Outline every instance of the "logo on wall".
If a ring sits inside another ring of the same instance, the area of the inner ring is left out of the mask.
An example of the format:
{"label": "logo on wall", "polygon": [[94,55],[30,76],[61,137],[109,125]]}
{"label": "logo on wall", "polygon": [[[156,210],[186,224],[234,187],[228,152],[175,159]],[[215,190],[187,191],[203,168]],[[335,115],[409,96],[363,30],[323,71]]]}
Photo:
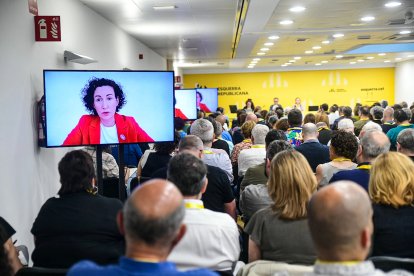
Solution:
{"label": "logo on wall", "polygon": [[36,16],[34,17],[35,27],[35,41],[61,41],[61,35],[60,16]]}

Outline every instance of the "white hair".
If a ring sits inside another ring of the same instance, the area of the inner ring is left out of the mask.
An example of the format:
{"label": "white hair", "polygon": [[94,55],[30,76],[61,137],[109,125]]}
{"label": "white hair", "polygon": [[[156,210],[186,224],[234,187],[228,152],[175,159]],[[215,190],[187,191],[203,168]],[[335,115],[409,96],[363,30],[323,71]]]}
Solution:
{"label": "white hair", "polygon": [[341,129],[342,129],[349,132],[353,132],[354,130],[354,124],[352,120],[347,118],[344,118],[338,122],[338,130]]}
{"label": "white hair", "polygon": [[256,124],[252,130],[252,135],[254,143],[255,144],[265,144],[265,138],[268,132],[269,132],[269,128],[265,125],[261,124]]}

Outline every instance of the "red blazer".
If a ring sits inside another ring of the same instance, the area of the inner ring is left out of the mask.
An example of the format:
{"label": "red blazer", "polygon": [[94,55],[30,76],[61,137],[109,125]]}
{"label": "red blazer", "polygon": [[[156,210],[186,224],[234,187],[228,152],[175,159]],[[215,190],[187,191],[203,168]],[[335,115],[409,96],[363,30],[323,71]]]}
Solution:
{"label": "red blazer", "polygon": [[206,104],[202,103],[199,104],[199,109],[205,112],[206,113],[211,113],[210,109],[208,108]]}
{"label": "red blazer", "polygon": [[178,117],[184,120],[187,120],[188,118],[186,116],[180,109],[176,108],[175,109],[175,117]]}
{"label": "red blazer", "polygon": [[[65,140],[64,139],[63,145],[79,145],[96,144],[100,144],[100,120],[99,116],[95,115],[83,115],[76,126],[69,134]],[[119,143],[127,143],[150,142],[155,142],[137,123],[133,117],[121,115],[115,113],[115,122],[117,129]]]}

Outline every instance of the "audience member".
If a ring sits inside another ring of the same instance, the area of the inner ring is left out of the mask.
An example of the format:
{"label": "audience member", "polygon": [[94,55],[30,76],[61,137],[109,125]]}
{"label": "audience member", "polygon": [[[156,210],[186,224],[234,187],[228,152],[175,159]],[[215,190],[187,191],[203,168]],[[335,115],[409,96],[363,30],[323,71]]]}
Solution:
{"label": "audience member", "polygon": [[362,106],[362,104],[360,103],[356,103],[353,110],[353,115],[351,119],[354,121],[352,122],[358,121],[360,119],[359,115],[359,111]]}
{"label": "audience member", "polygon": [[222,125],[214,119],[210,117],[208,117],[207,120],[211,122],[213,126],[214,134],[213,142],[211,147],[217,149],[221,149],[225,151],[228,155],[230,158],[230,147],[228,143],[224,140],[221,138],[222,132]]}
{"label": "audience member", "polygon": [[329,182],[332,183],[341,180],[347,180],[352,181],[360,185],[368,192],[368,186],[369,182],[371,165],[374,160],[381,154],[389,151],[390,147],[390,142],[387,136],[380,130],[367,131],[361,139],[359,144],[356,159],[358,163],[357,169],[340,171],[332,176]]}
{"label": "audience member", "polygon": [[327,103],[324,103],[320,105],[319,108],[318,113],[321,114],[328,114],[329,106]]}
{"label": "audience member", "polygon": [[206,164],[220,168],[224,170],[230,182],[234,181],[233,180],[233,176],[232,165],[230,159],[228,155],[224,150],[212,148],[212,144],[214,137],[214,130],[213,126],[211,122],[205,119],[199,119],[194,121],[190,129],[190,133],[198,137],[202,140],[204,147],[204,154],[202,158]]}
{"label": "audience member", "polygon": [[312,171],[305,158],[299,152],[292,150],[285,150],[276,154],[271,163],[268,185],[269,196],[274,201],[270,207],[260,210],[253,215],[245,228],[245,232],[249,234],[249,262],[261,259],[266,260],[270,260],[295,264],[302,264],[309,265],[313,264],[316,258],[309,230],[307,224],[307,204],[311,196],[317,187],[316,180]]}
{"label": "audience member", "polygon": [[221,124],[222,128],[222,133],[221,135],[223,139],[231,143],[231,147],[229,143],[229,145],[232,149],[233,143],[232,136],[228,130],[227,121],[226,117],[223,115],[219,115],[214,119]]}
{"label": "audience member", "polygon": [[273,98],[273,103],[271,106],[270,104],[269,111],[276,111],[276,108],[283,108],[282,105],[279,104],[279,99],[280,98],[277,97]]}
{"label": "audience member", "polygon": [[339,107],[339,116],[334,122],[332,126],[332,130],[338,130],[338,124],[341,120],[346,119],[350,119],[353,121],[354,121],[352,117],[352,109],[348,106],[343,106]]}
{"label": "audience member", "polygon": [[186,270],[192,268],[203,267],[219,271],[231,271],[233,263],[237,261],[240,253],[239,234],[237,226],[233,218],[225,214],[205,209],[201,199],[202,195],[206,190],[208,182],[207,177],[207,167],[200,159],[189,153],[183,152],[172,158],[168,166],[168,180],[174,183],[183,195],[186,209],[184,223],[187,227],[186,234],[169,255],[168,260],[176,263],[179,269]]}
{"label": "audience member", "polygon": [[[268,178],[266,174],[266,163],[264,159],[263,162],[255,166],[248,168],[246,172],[240,185],[241,192],[249,185],[263,184],[266,183]],[[265,141],[265,147],[267,152],[268,147],[271,142],[277,140],[282,140],[286,141],[287,140],[286,136],[283,131],[277,130],[271,130],[266,134]]]}
{"label": "audience member", "polygon": [[354,131],[356,136],[359,136],[359,134],[362,128],[369,120],[370,110],[368,106],[361,106],[358,111],[359,120],[355,122],[354,123]]}
{"label": "audience member", "polygon": [[366,133],[370,131],[382,131],[382,129],[380,125],[372,121],[368,121],[362,128],[358,137],[358,142],[365,134]]}
{"label": "audience member", "polygon": [[124,206],[123,211],[119,213],[117,219],[120,230],[125,236],[126,242],[126,252],[125,257],[121,257],[118,264],[107,266],[101,266],[89,261],[83,261],[78,263],[71,268],[68,274],[69,276],[86,275],[215,275],[217,274],[204,269],[193,270],[185,272],[179,272],[173,263],[165,261],[172,250],[182,239],[186,231],[186,226],[182,223],[185,215],[185,210],[182,196],[176,187],[171,183],[164,180],[156,179],[158,180],[151,180],[134,191]]}
{"label": "audience member", "polygon": [[178,117],[174,117],[174,125],[175,131],[177,131],[179,133],[180,137],[183,137],[187,135],[187,134],[184,130],[185,124],[185,122],[182,118]]}
{"label": "audience member", "polygon": [[308,209],[308,220],[310,229],[318,258],[311,275],[336,275],[351,276],[358,275],[412,275],[408,273],[401,272],[393,274],[392,272],[386,274],[376,269],[371,261],[366,261],[371,245],[371,237],[373,229],[372,222],[372,210],[371,203],[367,194],[360,186],[348,181],[340,181],[321,189],[311,198]]}
{"label": "audience member", "polygon": [[414,129],[408,128],[410,129],[405,129],[400,132],[397,137],[397,151],[407,156],[412,160],[414,161]]}
{"label": "audience member", "polygon": [[20,261],[18,257],[18,253],[11,238],[16,232],[10,224],[4,219],[0,216],[0,275],[9,276],[15,275],[16,272],[22,267],[22,263]]}
{"label": "audience member", "polygon": [[395,128],[390,129],[387,133],[387,135],[391,142],[391,150],[395,151],[396,149],[396,142],[398,134],[403,130],[409,128],[414,128],[414,125],[409,123],[410,120],[412,115],[411,110],[407,108],[402,108],[404,109],[395,110],[394,115],[397,125]]}
{"label": "audience member", "polygon": [[314,114],[313,113],[309,113],[307,114],[306,114],[303,120],[303,124],[310,123],[316,124],[316,118]]}
{"label": "audience member", "polygon": [[32,258],[34,266],[54,268],[67,268],[79,260],[88,259],[101,264],[115,263],[124,251],[124,240],[116,225],[116,213],[122,209],[122,204],[118,199],[107,198],[97,194],[94,189],[95,183],[95,173],[91,156],[82,150],[76,150],[67,153],[58,164],[61,186],[57,198],[53,197],[47,200],[41,208],[31,230],[35,241],[35,248],[32,254]]}
{"label": "audience member", "polygon": [[294,148],[299,152],[304,155],[310,166],[313,172],[315,172],[318,165],[325,163],[330,162],[329,147],[320,143],[318,139],[318,130],[315,124],[311,123],[305,123],[302,129],[302,133],[303,143],[299,146]]}
{"label": "audience member", "polygon": [[339,130],[343,130],[350,133],[354,134],[354,124],[352,120],[347,118],[344,118],[338,122],[337,129]]}
{"label": "audience member", "polygon": [[390,152],[378,156],[372,167],[369,185],[369,194],[373,202],[374,215],[373,218],[374,228],[372,256],[389,256],[410,258],[414,258],[414,219],[414,163],[406,156],[400,153],[394,152]]}
{"label": "audience member", "polygon": [[387,134],[388,131],[393,128],[397,126],[394,121],[394,110],[393,108],[388,106],[384,110],[382,122],[381,127],[384,133]]}
{"label": "audience member", "polygon": [[[137,165],[140,159],[143,154],[141,149],[138,144],[125,144],[124,146],[123,144],[124,150],[124,165],[131,168],[134,167],[134,169]],[[111,152],[117,163],[119,166],[119,147],[118,145],[114,145],[112,146],[111,147]]]}
{"label": "audience member", "polygon": [[331,138],[332,131],[325,122],[319,122],[316,124],[319,135],[318,133],[318,139],[321,144],[326,145],[327,145]]}
{"label": "audience member", "polygon": [[247,115],[245,110],[238,110],[237,113],[237,119],[232,121],[232,134],[233,144],[235,145],[243,141],[243,139],[245,139],[241,130],[242,125],[245,123]]}
{"label": "audience member", "polygon": [[288,119],[284,117],[280,118],[277,122],[275,126],[277,130],[281,130],[282,131],[286,134],[288,133],[289,125]]}
{"label": "audience member", "polygon": [[251,148],[242,150],[239,154],[238,161],[238,173],[239,177],[243,177],[247,169],[253,166],[258,165],[264,161],[266,155],[265,142],[266,135],[269,131],[269,129],[266,125],[256,124],[252,130],[252,144]]}
{"label": "audience member", "polygon": [[[119,177],[119,168],[117,163],[115,159],[110,152],[111,152],[110,147],[108,146],[104,146],[102,152],[102,177],[104,178],[115,177]],[[96,147],[91,146],[87,146],[82,149],[86,152],[92,157],[93,163],[95,169],[95,173],[97,172],[96,153]]]}
{"label": "audience member", "polygon": [[256,124],[255,122],[250,120],[251,121],[247,121],[242,125],[241,130],[245,139],[241,142],[235,145],[231,154],[231,162],[234,167],[238,164],[238,157],[240,153],[242,150],[251,148],[252,144],[251,138],[252,132],[253,129]]}
{"label": "audience member", "polygon": [[267,180],[267,176],[270,175],[270,170],[271,162],[274,156],[278,153],[284,150],[292,149],[292,146],[285,140],[274,140],[267,147],[265,168],[262,172],[266,177],[266,181],[261,182],[254,185],[250,185],[246,186],[242,193],[240,197],[240,208],[243,214],[244,222],[247,223],[250,218],[259,210],[271,205],[273,201],[269,196],[268,189]]}
{"label": "audience member", "polygon": [[335,121],[335,120],[339,118],[339,115],[338,106],[335,104],[330,107],[328,117],[329,118],[329,122],[328,127],[332,127]]}
{"label": "audience member", "polygon": [[333,132],[330,146],[329,150],[331,162],[326,163],[318,165],[316,169],[316,176],[319,186],[322,187],[328,184],[332,176],[339,171],[344,170],[348,170],[355,169],[357,165],[352,161],[356,156],[358,148],[358,143],[357,139],[353,133],[350,133],[343,130],[338,130]]}
{"label": "audience member", "polygon": [[370,110],[370,114],[372,122],[377,123],[379,125],[383,124],[382,123],[382,120],[384,112],[384,108],[383,108],[380,106],[373,106]]}
{"label": "audience member", "polygon": [[293,109],[289,112],[288,117],[289,128],[287,131],[287,137],[288,141],[292,144],[293,147],[299,146],[302,142],[302,113],[299,108],[294,108],[296,109]]}

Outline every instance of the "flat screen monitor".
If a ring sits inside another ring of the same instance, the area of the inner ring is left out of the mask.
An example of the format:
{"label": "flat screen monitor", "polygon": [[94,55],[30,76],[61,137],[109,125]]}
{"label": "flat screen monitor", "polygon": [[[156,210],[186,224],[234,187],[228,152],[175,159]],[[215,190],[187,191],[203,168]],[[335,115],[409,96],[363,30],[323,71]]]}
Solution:
{"label": "flat screen monitor", "polygon": [[184,120],[195,120],[197,119],[196,96],[196,90],[194,89],[177,89],[179,90],[175,90],[175,101],[176,99],[175,108],[175,117],[178,117]]}
{"label": "flat screen monitor", "polygon": [[309,106],[308,109],[308,111],[318,111],[319,110],[319,106]]}
{"label": "flat screen monitor", "polygon": [[102,70],[96,71],[74,70],[43,70],[46,118],[46,147],[98,145],[132,143],[165,142],[174,140],[174,71],[114,71]]}
{"label": "flat screen monitor", "polygon": [[238,111],[237,106],[238,105],[229,105],[230,111],[232,113],[237,113],[237,109]]}
{"label": "flat screen monitor", "polygon": [[216,110],[218,106],[218,89],[216,88],[199,88],[201,89],[196,89],[197,91],[197,109],[204,111],[206,113],[211,113],[216,112]]}

